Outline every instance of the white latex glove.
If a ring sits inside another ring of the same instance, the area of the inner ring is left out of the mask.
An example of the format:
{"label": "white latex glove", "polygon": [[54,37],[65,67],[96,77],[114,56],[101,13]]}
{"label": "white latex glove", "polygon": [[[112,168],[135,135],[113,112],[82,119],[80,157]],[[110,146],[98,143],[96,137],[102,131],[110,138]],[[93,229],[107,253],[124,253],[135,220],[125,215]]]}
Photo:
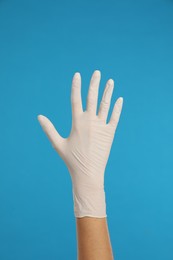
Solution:
{"label": "white latex glove", "polygon": [[86,216],[95,217],[107,217],[104,186],[104,174],[114,136],[121,112],[123,101],[122,97],[118,98],[114,106],[109,123],[106,122],[113,90],[114,82],[112,79],[108,80],[104,91],[98,114],[96,114],[97,108],[98,92],[101,75],[100,71],[96,70],[93,74],[90,83],[87,100],[87,107],[86,111],[83,111],[81,97],[81,78],[80,73],[75,73],[72,82],[71,100],[72,106],[72,126],[70,134],[68,138],[63,138],[57,131],[54,126],[48,118],[42,115],[38,115],[38,119],[44,131],[48,137],[53,147],[64,161],[69,170],[72,181],[74,208],[74,213],[76,217],[82,217]]}

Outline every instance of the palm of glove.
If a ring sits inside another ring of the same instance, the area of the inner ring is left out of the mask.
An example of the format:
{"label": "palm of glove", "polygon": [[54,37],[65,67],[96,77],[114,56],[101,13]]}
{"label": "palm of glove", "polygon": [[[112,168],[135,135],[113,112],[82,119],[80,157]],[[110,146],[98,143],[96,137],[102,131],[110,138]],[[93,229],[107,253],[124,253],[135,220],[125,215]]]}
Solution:
{"label": "palm of glove", "polygon": [[71,133],[69,137],[66,141],[65,157],[64,158],[65,161],[73,178],[79,179],[82,174],[82,179],[89,180],[96,186],[103,185],[103,176],[109,155],[114,135],[114,129],[106,124],[103,120],[99,119],[98,116],[92,116],[86,111],[81,114],[76,123],[72,128]]}

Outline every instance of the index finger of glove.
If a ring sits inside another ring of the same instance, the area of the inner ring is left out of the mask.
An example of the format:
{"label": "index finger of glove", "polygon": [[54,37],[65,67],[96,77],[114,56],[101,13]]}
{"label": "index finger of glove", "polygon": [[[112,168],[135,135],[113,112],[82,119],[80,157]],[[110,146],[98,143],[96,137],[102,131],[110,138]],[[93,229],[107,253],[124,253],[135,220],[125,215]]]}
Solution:
{"label": "index finger of glove", "polygon": [[81,77],[79,72],[76,72],[73,77],[72,84],[71,97],[72,111],[72,115],[74,118],[83,112],[82,104],[81,91]]}

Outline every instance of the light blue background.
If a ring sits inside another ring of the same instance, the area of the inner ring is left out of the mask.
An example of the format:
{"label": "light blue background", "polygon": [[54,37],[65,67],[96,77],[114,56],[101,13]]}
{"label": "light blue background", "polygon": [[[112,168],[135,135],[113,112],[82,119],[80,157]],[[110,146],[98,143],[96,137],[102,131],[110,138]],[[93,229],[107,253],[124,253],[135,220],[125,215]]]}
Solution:
{"label": "light blue background", "polygon": [[72,78],[75,72],[80,71],[82,78],[82,94],[84,106],[86,108],[86,99],[90,78],[95,69],[99,69],[102,74],[99,97],[99,102],[106,82],[111,77],[115,82],[115,86],[110,113],[118,96],[124,96],[124,107],[113,144],[105,175],[105,184],[108,221],[113,250],[116,260],[173,260],[173,137],[173,4],[171,0],[136,0],[72,1],[39,0],[21,1],[0,0],[0,112],[1,116],[0,127],[0,260],[35,260],[76,259],[76,235],[71,186],[71,180],[65,165],[48,141],[37,120],[37,115],[42,114],[49,117],[63,136],[68,136],[71,126],[71,106],[70,99]]}

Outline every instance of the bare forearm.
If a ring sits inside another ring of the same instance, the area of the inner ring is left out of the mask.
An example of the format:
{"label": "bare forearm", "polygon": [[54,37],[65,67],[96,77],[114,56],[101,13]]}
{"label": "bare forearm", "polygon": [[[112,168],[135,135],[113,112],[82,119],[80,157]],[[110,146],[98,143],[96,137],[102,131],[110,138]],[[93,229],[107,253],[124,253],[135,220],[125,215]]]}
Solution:
{"label": "bare forearm", "polygon": [[78,260],[112,260],[114,259],[112,250],[111,245],[108,228],[107,222],[107,218],[98,218],[88,217],[85,217],[81,218],[76,218],[77,235],[78,243]]}

